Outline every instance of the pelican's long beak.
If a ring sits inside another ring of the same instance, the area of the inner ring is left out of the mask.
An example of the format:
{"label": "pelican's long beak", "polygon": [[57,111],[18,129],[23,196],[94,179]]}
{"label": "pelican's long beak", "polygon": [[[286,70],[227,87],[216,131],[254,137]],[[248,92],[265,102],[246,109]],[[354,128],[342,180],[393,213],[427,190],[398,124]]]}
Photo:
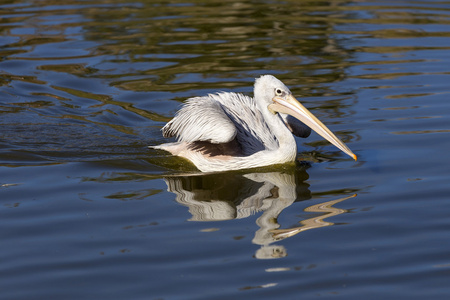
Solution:
{"label": "pelican's long beak", "polygon": [[288,95],[285,99],[277,96],[272,99],[275,102],[271,104],[267,107],[273,112],[283,113],[291,115],[299,120],[316,132],[331,143],[348,155],[352,157],[356,162],[357,156],[318,119],[301,104],[291,95]]}

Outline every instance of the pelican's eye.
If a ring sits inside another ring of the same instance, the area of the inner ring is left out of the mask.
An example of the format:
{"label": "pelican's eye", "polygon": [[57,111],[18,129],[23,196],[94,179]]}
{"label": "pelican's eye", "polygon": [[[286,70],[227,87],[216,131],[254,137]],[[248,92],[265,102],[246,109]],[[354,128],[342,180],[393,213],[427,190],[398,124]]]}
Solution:
{"label": "pelican's eye", "polygon": [[281,96],[283,93],[283,91],[281,89],[277,88],[276,87],[275,92],[277,96]]}

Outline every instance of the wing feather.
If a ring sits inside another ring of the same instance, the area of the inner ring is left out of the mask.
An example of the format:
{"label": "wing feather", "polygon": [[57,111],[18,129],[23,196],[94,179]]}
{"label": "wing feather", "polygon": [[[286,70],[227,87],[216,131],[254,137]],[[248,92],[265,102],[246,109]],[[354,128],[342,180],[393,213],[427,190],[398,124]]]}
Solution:
{"label": "wing feather", "polygon": [[242,151],[245,155],[249,155],[265,149],[273,149],[278,146],[278,142],[271,132],[262,114],[258,108],[253,98],[237,93],[218,93],[220,94],[211,95],[209,96],[220,102],[225,112],[235,125],[237,132],[236,139],[241,146]]}
{"label": "wing feather", "polygon": [[188,99],[173,119],[164,126],[162,130],[164,137],[171,137],[176,136],[179,141],[185,142],[206,141],[217,144],[230,142],[236,135],[237,131],[234,124],[223,110],[222,104],[215,99],[212,95],[201,97],[197,97]]}

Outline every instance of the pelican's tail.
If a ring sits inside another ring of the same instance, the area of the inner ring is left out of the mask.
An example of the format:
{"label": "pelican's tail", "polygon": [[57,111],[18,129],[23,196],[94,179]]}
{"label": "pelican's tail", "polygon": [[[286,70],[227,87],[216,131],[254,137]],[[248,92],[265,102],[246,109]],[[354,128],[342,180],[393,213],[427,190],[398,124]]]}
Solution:
{"label": "pelican's tail", "polygon": [[148,146],[148,148],[160,150],[163,150],[169,152],[173,155],[177,156],[181,153],[186,150],[187,144],[188,143],[180,142],[175,142],[173,143],[168,143],[152,146]]}

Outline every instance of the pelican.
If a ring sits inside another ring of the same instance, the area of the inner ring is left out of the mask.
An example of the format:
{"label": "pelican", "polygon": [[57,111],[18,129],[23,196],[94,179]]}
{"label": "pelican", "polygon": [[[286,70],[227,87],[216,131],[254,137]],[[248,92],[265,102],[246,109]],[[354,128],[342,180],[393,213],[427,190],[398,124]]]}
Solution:
{"label": "pelican", "polygon": [[345,153],[356,160],[356,155],[320,121],[299,102],[295,98],[287,87],[279,80],[271,75],[264,75],[254,81],[254,98],[249,97],[242,94],[222,92],[201,97],[189,98],[172,119],[161,129],[164,137],[176,137],[177,142],[161,144],[150,148],[161,149],[169,152],[173,155],[182,157],[190,161],[202,172],[213,172],[252,168],[285,163],[294,161],[297,154],[297,149],[294,135],[301,137],[308,137],[312,129]]}

